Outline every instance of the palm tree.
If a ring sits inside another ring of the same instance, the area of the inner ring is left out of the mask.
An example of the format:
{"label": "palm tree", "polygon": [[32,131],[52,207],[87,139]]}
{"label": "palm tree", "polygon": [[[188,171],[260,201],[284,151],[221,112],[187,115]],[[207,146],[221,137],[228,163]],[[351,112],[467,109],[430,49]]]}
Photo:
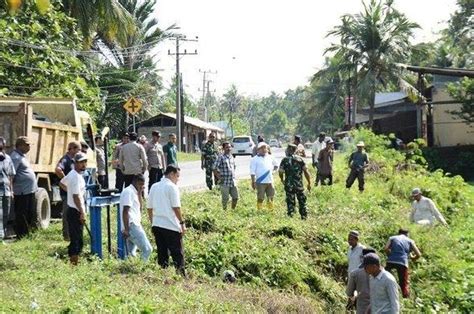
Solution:
{"label": "palm tree", "polygon": [[127,0],[118,0],[119,3],[132,17],[137,28],[135,32],[128,35],[125,41],[119,45],[114,42],[102,42],[101,49],[105,51],[103,55],[107,55],[109,60],[108,69],[102,71],[110,73],[100,77],[100,86],[109,86],[103,89],[105,100],[105,106],[102,116],[102,122],[117,126],[118,131],[126,125],[125,116],[121,107],[127,98],[131,96],[139,96],[143,103],[143,109],[139,114],[138,118],[146,118],[156,113],[158,105],[158,93],[162,87],[161,78],[158,74],[153,56],[153,48],[168,36],[170,28],[163,30],[158,27],[158,21],[153,16],[156,0],[149,1]]}
{"label": "palm tree", "polygon": [[363,11],[354,15],[343,15],[342,23],[329,32],[327,36],[336,36],[340,38],[340,42],[331,46],[325,52],[335,52],[337,59],[346,60],[345,69],[349,63],[358,75],[359,88],[368,92],[369,116],[369,127],[373,124],[375,93],[380,84],[385,85],[388,81],[396,79],[399,75],[400,70],[396,67],[396,63],[406,61],[410,55],[411,47],[410,40],[415,29],[419,28],[418,24],[409,21],[404,14],[392,7],[393,0],[378,1],[372,0],[368,3],[363,2]]}
{"label": "palm tree", "polygon": [[78,26],[84,38],[84,45],[87,49],[94,43],[94,39],[98,37],[105,42],[110,43],[116,41],[121,44],[125,42],[128,36],[136,31],[136,26],[131,15],[122,5],[119,0],[98,0],[94,1],[88,0],[61,0],[63,11],[70,16],[77,20]]}

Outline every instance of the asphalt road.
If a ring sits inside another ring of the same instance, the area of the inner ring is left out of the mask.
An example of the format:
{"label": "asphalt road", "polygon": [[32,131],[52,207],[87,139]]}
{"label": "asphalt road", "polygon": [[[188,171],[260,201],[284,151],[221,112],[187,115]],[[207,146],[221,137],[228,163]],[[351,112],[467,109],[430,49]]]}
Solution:
{"label": "asphalt road", "polygon": [[[181,175],[178,184],[181,191],[201,190],[206,188],[205,181],[205,172],[201,168],[201,161],[192,161],[188,162],[180,163]],[[250,178],[249,171],[251,156],[236,156],[235,160],[236,162],[236,175],[237,179],[245,179]],[[272,148],[272,154],[279,164],[284,156],[285,148]],[[109,182],[109,186],[115,186],[115,173],[113,170],[110,174]],[[310,151],[306,151],[307,156],[311,156]],[[144,177],[148,178],[147,172]]]}

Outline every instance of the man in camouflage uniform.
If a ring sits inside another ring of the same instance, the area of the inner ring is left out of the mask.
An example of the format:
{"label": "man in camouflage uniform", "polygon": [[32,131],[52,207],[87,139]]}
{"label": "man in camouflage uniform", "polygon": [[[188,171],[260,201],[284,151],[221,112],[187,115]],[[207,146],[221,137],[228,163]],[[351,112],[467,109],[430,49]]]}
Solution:
{"label": "man in camouflage uniform", "polygon": [[[213,184],[213,166],[218,156],[218,149],[215,143],[215,133],[210,133],[208,140],[202,149],[201,162],[201,169],[205,170],[206,178],[206,184],[209,189],[212,190]],[[218,183],[217,182],[216,178],[214,178],[214,182]]]}
{"label": "man in camouflage uniform", "polygon": [[311,179],[303,158],[295,154],[297,147],[295,144],[289,144],[287,150],[287,157],[283,158],[280,165],[279,172],[280,179],[282,180],[286,194],[286,198],[288,214],[291,217],[295,211],[296,202],[295,201],[295,195],[298,200],[299,206],[299,211],[302,220],[307,218],[306,199],[304,192],[303,180],[302,176],[303,172],[306,179],[308,192],[311,190]]}

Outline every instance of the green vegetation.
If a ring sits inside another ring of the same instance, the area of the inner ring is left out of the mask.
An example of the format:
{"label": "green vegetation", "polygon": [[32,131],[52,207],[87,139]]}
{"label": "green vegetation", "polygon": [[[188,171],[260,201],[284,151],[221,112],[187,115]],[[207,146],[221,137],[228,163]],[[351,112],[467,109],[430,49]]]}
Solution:
{"label": "green vegetation", "polygon": [[[411,263],[412,298],[403,301],[404,309],[420,312],[456,310],[460,312],[474,311],[472,295],[474,276],[472,257],[474,234],[474,187],[468,185],[459,177],[446,177],[440,170],[432,173],[425,170],[415,144],[412,153],[406,155],[388,148],[388,140],[363,129],[354,135],[355,141],[365,140],[372,161],[368,170],[366,191],[362,195],[354,188],[347,192],[344,186],[347,153],[338,154],[336,160],[335,186],[319,187],[309,193],[309,219],[287,218],[282,186],[278,181],[275,207],[273,211],[255,209],[255,196],[246,180],[240,186],[241,198],[237,210],[222,212],[218,190],[183,195],[183,206],[188,227],[185,237],[186,256],[189,279],[181,279],[171,270],[163,271],[153,264],[144,265],[137,261],[122,262],[112,259],[99,260],[92,258],[76,268],[67,265],[65,243],[61,241],[60,226],[55,224],[49,229],[38,232],[33,238],[0,247],[0,311],[28,311],[36,307],[43,311],[181,311],[185,310],[198,311],[285,312],[342,312],[345,304],[344,285],[346,273],[347,230],[358,229],[362,234],[361,242],[381,251],[389,236],[395,234],[399,226],[408,226],[423,255],[419,261]],[[425,227],[409,225],[408,218],[410,204],[409,195],[413,186],[420,186],[426,195],[434,199],[450,225],[449,229],[442,227]],[[225,284],[221,282],[222,271],[232,269],[238,278],[238,284]],[[149,231],[149,222],[144,226]]]}
{"label": "green vegetation", "polygon": [[97,77],[73,51],[80,50],[82,38],[76,30],[76,25],[74,20],[65,14],[55,10],[49,10],[43,14],[39,13],[35,4],[27,2],[16,15],[11,15],[5,10],[0,9],[0,95],[27,97],[31,95],[47,97],[62,97],[77,98],[79,107],[87,111],[94,117],[100,110],[99,88],[97,82]]}
{"label": "green vegetation", "polygon": [[178,160],[179,163],[192,161],[196,161],[201,160],[201,154],[197,153],[190,153],[178,152],[177,156]]}

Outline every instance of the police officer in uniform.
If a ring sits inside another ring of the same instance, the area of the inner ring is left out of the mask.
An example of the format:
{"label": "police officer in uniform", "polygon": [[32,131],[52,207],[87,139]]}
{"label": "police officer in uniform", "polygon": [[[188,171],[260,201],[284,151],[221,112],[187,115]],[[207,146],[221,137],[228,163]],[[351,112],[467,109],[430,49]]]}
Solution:
{"label": "police officer in uniform", "polygon": [[287,155],[281,162],[279,169],[279,176],[283,183],[286,194],[286,198],[288,214],[291,217],[295,211],[296,202],[295,201],[295,195],[298,200],[299,206],[299,212],[302,219],[307,219],[306,196],[304,193],[303,178],[303,172],[306,179],[308,192],[311,190],[311,179],[303,158],[295,154],[297,149],[296,144],[289,144],[287,150]]}
{"label": "police officer in uniform", "polygon": [[[201,169],[205,170],[206,178],[206,184],[210,191],[212,190],[213,184],[213,166],[218,156],[218,149],[215,143],[215,133],[210,133],[208,140],[205,144],[202,149],[201,162]],[[217,181],[214,177],[214,182],[218,183]]]}

